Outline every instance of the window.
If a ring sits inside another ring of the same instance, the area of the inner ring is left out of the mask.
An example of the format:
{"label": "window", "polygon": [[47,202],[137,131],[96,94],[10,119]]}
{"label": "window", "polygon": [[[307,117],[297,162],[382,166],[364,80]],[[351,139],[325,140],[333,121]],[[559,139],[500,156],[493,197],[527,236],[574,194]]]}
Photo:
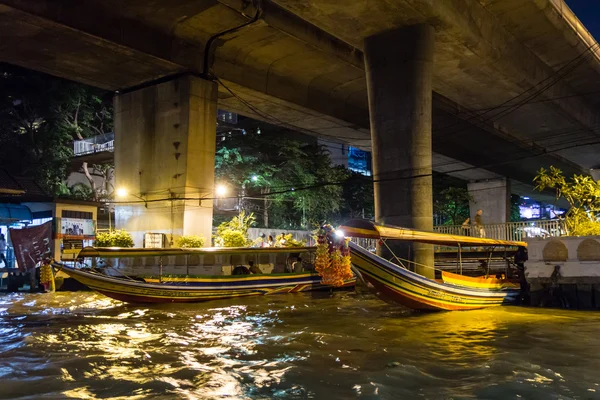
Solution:
{"label": "window", "polygon": [[83,219],[92,220],[93,218],[93,213],[91,212],[76,211],[68,210],[62,210],[62,215],[61,213],[62,218],[66,218]]}

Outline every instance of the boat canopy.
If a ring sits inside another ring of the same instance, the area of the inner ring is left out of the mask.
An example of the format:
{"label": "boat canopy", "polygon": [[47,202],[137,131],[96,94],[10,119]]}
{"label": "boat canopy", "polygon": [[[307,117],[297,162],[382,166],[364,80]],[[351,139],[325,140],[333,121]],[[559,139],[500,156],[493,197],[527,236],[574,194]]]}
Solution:
{"label": "boat canopy", "polygon": [[131,248],[109,247],[104,248],[98,247],[86,247],[78,253],[78,257],[82,258],[101,257],[105,258],[136,257],[171,256],[195,254],[236,254],[259,253],[301,253],[307,251],[314,251],[315,247],[279,247],[257,248],[229,248],[225,247],[211,248]]}
{"label": "boat canopy", "polygon": [[527,247],[527,243],[522,241],[516,241],[500,240],[448,234],[420,231],[412,229],[392,226],[387,226],[377,225],[371,221],[360,219],[356,219],[345,222],[339,229],[343,231],[345,235],[350,237],[380,239],[390,239],[404,241],[425,243],[437,245],[472,247],[475,246],[482,246]]}

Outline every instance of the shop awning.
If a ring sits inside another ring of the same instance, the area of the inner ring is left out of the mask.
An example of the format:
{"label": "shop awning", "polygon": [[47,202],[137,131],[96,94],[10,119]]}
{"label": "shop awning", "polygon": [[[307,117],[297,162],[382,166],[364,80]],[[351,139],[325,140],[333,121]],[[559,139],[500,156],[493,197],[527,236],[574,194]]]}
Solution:
{"label": "shop awning", "polygon": [[0,204],[0,224],[4,225],[18,222],[27,221],[32,221],[32,217],[30,209],[27,206],[11,204]]}

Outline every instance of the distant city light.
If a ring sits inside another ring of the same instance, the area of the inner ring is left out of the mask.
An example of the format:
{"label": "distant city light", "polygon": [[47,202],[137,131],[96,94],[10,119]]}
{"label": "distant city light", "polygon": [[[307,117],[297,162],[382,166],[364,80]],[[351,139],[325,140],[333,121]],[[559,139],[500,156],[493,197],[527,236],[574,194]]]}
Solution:
{"label": "distant city light", "polygon": [[530,199],[530,197],[524,196],[523,199],[528,200]]}

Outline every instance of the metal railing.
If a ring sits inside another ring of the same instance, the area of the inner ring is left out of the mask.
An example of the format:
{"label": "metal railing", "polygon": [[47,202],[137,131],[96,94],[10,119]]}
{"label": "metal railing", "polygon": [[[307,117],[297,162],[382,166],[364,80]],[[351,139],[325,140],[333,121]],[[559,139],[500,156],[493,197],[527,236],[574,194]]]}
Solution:
{"label": "metal railing", "polygon": [[[560,220],[539,220],[541,221],[518,222],[512,222],[501,224],[484,224],[482,232],[476,226],[448,225],[434,226],[434,232],[448,234],[467,236],[482,237],[501,240],[521,241],[526,238],[539,237],[543,238],[563,236],[567,233],[564,228],[564,221]],[[377,239],[352,238],[353,242],[371,251],[375,251]],[[436,245],[436,249],[442,249],[442,248]]]}
{"label": "metal railing", "polygon": [[114,152],[114,133],[107,133],[109,134],[100,135],[89,138],[82,140],[74,141],[73,144],[74,155],[77,156],[85,155],[100,152]]}
{"label": "metal railing", "polygon": [[526,238],[537,237],[545,238],[548,237],[556,237],[565,235],[564,222],[561,220],[539,220],[541,221],[514,222],[510,222],[502,224],[489,224],[483,225],[481,229],[472,225],[465,227],[461,225],[442,225],[434,227],[434,232],[467,236],[482,237],[493,239],[503,240],[520,241]]}

